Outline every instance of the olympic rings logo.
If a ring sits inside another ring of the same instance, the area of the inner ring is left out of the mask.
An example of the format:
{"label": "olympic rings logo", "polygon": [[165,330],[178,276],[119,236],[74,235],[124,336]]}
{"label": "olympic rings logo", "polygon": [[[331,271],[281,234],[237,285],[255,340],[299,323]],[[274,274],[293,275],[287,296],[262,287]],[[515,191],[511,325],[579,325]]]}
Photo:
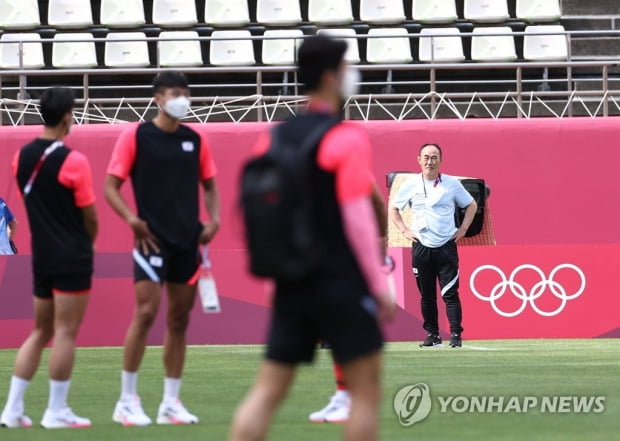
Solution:
{"label": "olympic rings logo", "polygon": [[[586,285],[586,278],[584,272],[575,265],[566,263],[556,266],[547,277],[541,269],[531,264],[524,264],[517,267],[511,272],[509,277],[499,268],[494,265],[482,265],[473,272],[470,278],[470,288],[473,294],[481,300],[489,302],[496,313],[504,317],[515,317],[522,313],[529,304],[534,311],[541,316],[548,317],[558,315],[565,307],[568,301],[577,298],[584,292]],[[498,274],[501,280],[491,289],[488,295],[481,294],[476,287],[476,278],[482,271],[492,271]],[[564,286],[554,279],[560,270],[573,270],[580,279],[580,287],[574,292],[569,294]],[[515,311],[504,311],[497,305],[497,301],[509,291],[522,302]],[[554,297],[560,300],[560,304],[555,310],[549,311],[542,310],[536,303],[548,289]],[[522,271],[533,271],[541,280],[534,284],[528,292],[524,286],[515,280],[516,276]]]}

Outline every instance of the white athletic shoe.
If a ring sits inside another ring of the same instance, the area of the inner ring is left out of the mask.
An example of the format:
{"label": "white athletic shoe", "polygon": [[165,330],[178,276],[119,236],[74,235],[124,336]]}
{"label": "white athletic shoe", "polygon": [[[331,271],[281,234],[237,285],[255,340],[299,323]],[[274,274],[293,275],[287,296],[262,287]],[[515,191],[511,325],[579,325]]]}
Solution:
{"label": "white athletic shoe", "polygon": [[324,408],[309,415],[309,421],[316,423],[342,423],[348,420],[349,417],[351,401],[348,393],[339,391],[331,397],[330,401]]}
{"label": "white athletic shoe", "polygon": [[188,412],[179,399],[175,400],[167,400],[161,403],[158,413],[157,420],[157,424],[173,424],[177,425],[190,424],[195,424],[199,422],[198,417]]}
{"label": "white athletic shoe", "polygon": [[121,424],[124,426],[146,426],[151,424],[152,420],[145,413],[141,405],[140,399],[137,395],[129,399],[122,399],[117,402],[113,415],[113,421]]}
{"label": "white athletic shoe", "polygon": [[12,412],[6,409],[5,408],[0,417],[0,426],[8,428],[28,428],[32,427],[32,420],[22,412]]}
{"label": "white athletic shoe", "polygon": [[54,412],[49,409],[46,410],[41,421],[41,426],[46,429],[69,428],[87,428],[91,426],[91,422],[90,419],[80,417],[74,414],[70,407],[67,406],[60,410],[61,411]]}

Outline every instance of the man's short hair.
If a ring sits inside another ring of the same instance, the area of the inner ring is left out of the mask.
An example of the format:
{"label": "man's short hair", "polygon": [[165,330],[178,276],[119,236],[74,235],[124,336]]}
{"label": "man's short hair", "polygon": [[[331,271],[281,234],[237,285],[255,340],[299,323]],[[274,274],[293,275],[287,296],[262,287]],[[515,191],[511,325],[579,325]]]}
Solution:
{"label": "man's short hair", "polygon": [[430,146],[436,147],[438,149],[440,158],[442,158],[443,153],[441,148],[438,144],[434,143],[426,143],[422,145],[419,150],[418,156],[421,156],[422,150],[427,147]]}
{"label": "man's short hair", "polygon": [[341,40],[337,40],[321,35],[317,35],[304,40],[298,52],[298,70],[299,80],[304,84],[307,91],[311,92],[317,90],[320,86],[322,75],[327,71],[337,71],[343,60],[347,47],[347,43]]}
{"label": "man's short hair", "polygon": [[186,77],[183,73],[176,71],[163,71],[158,74],[154,79],[152,83],[152,90],[153,94],[162,93],[165,89],[178,87],[186,89],[189,88],[188,82]]}
{"label": "man's short hair", "polygon": [[72,112],[75,102],[74,95],[71,89],[63,87],[52,87],[47,89],[41,94],[40,101],[40,112],[45,126],[50,127],[54,127],[58,126],[66,114]]}

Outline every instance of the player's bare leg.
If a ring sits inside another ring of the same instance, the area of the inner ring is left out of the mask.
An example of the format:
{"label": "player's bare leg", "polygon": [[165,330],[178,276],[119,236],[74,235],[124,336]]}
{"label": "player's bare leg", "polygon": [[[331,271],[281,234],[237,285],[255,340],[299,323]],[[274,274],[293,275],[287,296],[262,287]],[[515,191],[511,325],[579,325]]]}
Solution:
{"label": "player's bare leg", "polygon": [[263,360],[255,384],[238,408],[235,414],[229,438],[230,441],[262,441],[265,437],[273,414],[286,396],[295,374],[295,366],[286,364],[278,363],[268,360]]}
{"label": "player's bare leg", "polygon": [[345,441],[376,441],[378,437],[378,413],[381,395],[381,368],[382,356],[380,351],[343,364],[342,365],[344,373],[351,396],[351,407],[349,419],[345,424]]}
{"label": "player's bare leg", "polygon": [[157,423],[162,424],[190,424],[198,422],[198,417],[188,412],[179,399],[181,384],[181,380],[185,359],[187,342],[186,334],[189,324],[191,311],[195,303],[196,291],[196,284],[167,283],[168,301],[167,324],[163,350],[163,359],[166,375],[164,382],[164,396],[158,412]]}
{"label": "player's bare leg", "polygon": [[50,390],[49,402],[41,423],[44,428],[75,428],[88,427],[92,424],[89,419],[80,417],[74,414],[67,404],[67,399],[70,386],[70,380],[75,358],[75,344],[78,332],[84,316],[89,299],[89,294],[80,294],[56,292],[54,296],[54,342],[51,350],[49,362]]}
{"label": "player's bare leg", "polygon": [[124,346],[123,366],[121,392],[121,396],[116,405],[113,416],[113,420],[126,426],[143,426],[151,424],[151,419],[144,413],[137,391],[137,380],[138,370],[144,355],[149,332],[156,318],[161,298],[161,288],[159,284],[151,281],[142,280],[135,283],[136,303],[134,314],[126,335]]}
{"label": "player's bare leg", "polygon": [[43,299],[34,297],[34,328],[30,334],[21,346],[17,354],[10,388],[6,404],[0,418],[0,425],[13,428],[33,426],[31,419],[25,415],[24,395],[29,384],[36,372],[40,363],[42,351],[54,335],[54,304],[53,299]]}

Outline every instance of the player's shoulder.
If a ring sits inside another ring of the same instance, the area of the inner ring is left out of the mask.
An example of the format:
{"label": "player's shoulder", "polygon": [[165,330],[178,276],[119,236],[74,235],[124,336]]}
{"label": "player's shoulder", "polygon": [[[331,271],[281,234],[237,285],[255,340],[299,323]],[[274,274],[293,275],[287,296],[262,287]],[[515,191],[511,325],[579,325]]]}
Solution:
{"label": "player's shoulder", "polygon": [[177,130],[177,134],[180,136],[187,137],[191,137],[200,138],[200,134],[198,130],[195,129],[195,128],[185,124],[179,124],[179,126]]}
{"label": "player's shoulder", "polygon": [[354,143],[362,141],[367,142],[369,141],[369,137],[367,131],[362,128],[359,123],[348,121],[343,121],[332,128],[327,134],[339,138],[343,141],[349,143]]}
{"label": "player's shoulder", "polygon": [[67,146],[63,146],[67,152],[66,161],[71,164],[80,167],[90,165],[86,155],[82,152],[71,148]]}
{"label": "player's shoulder", "polygon": [[331,154],[345,155],[364,152],[369,149],[370,143],[368,135],[365,130],[355,123],[344,121],[328,131],[323,140],[321,148],[329,150]]}

